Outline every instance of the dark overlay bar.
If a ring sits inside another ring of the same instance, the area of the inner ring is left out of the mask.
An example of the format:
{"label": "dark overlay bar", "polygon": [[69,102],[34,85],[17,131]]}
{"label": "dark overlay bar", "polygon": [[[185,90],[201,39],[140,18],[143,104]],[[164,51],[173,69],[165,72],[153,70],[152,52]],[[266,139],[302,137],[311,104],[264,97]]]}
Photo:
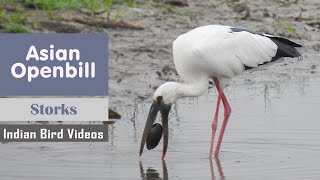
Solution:
{"label": "dark overlay bar", "polygon": [[0,142],[4,143],[11,142],[108,142],[108,125],[0,125]]}

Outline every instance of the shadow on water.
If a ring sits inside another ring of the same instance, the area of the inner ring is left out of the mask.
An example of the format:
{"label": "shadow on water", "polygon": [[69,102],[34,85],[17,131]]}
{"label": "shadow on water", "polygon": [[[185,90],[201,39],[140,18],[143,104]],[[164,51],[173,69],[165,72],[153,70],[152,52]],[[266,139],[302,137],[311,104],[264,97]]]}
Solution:
{"label": "shadow on water", "polygon": [[144,170],[142,162],[140,160],[140,170],[141,178],[144,180],[166,180],[170,179],[168,177],[168,172],[165,160],[162,160],[162,177],[160,177],[159,173],[156,169],[152,167],[148,167],[146,171]]}

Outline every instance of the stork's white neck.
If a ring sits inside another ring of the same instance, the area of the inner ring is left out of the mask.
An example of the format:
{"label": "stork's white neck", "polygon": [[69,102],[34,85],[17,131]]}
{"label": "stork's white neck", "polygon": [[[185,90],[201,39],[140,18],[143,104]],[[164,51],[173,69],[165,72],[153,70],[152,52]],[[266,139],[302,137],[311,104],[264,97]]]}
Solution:
{"label": "stork's white neck", "polygon": [[185,83],[171,82],[167,82],[160,86],[156,91],[153,97],[154,101],[158,96],[163,96],[163,101],[168,104],[169,103],[173,104],[175,103],[177,99],[188,97],[197,97],[205,93],[208,87],[208,81],[207,79],[205,80],[199,81],[192,83]]}

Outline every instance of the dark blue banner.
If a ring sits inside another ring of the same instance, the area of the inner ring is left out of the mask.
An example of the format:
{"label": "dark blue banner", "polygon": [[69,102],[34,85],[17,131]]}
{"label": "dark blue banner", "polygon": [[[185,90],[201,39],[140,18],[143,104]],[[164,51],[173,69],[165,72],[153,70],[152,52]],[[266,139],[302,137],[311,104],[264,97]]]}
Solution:
{"label": "dark blue banner", "polygon": [[108,88],[108,36],[105,34],[0,34],[0,96],[107,96]]}

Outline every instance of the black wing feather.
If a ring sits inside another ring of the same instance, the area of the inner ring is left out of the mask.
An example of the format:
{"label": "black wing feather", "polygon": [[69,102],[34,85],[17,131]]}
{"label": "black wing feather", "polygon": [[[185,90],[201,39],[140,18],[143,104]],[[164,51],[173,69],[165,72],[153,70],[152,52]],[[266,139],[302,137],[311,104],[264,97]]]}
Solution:
{"label": "black wing feather", "polygon": [[275,37],[270,37],[266,36],[269,38],[278,46],[277,52],[275,57],[273,57],[271,61],[274,61],[282,57],[292,57],[292,58],[296,57],[300,57],[301,55],[296,48],[297,47],[302,47],[302,46],[289,40],[283,38]]}

